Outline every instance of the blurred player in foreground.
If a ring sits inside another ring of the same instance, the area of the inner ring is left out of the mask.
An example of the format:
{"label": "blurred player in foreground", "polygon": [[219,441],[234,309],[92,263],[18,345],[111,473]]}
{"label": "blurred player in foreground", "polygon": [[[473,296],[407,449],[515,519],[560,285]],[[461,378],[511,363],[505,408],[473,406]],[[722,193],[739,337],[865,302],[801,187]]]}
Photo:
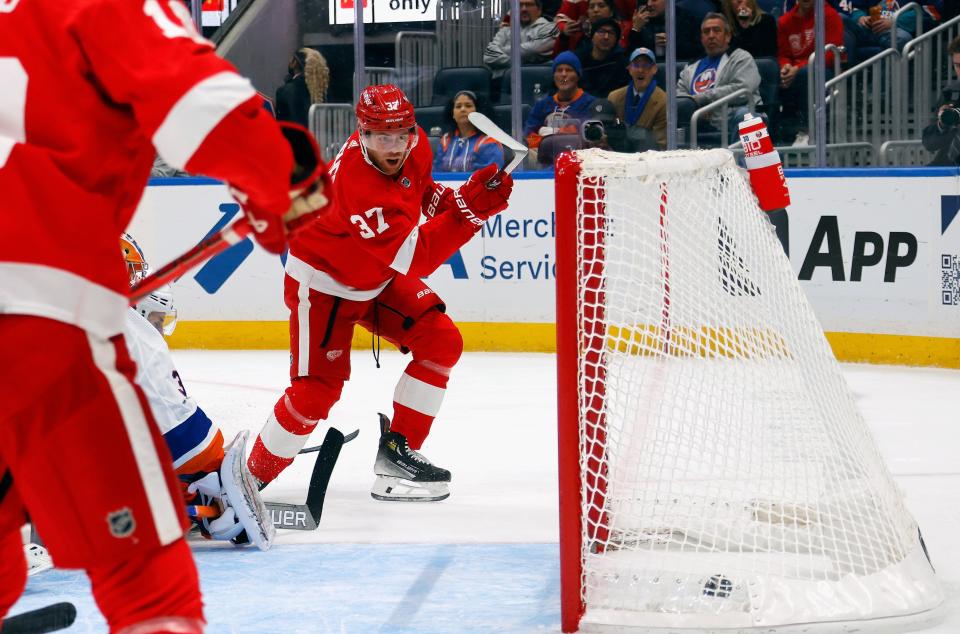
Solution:
{"label": "blurred player in foreground", "polygon": [[413,107],[401,90],[389,84],[366,87],[355,108],[359,125],[330,166],[334,202],[329,212],[293,239],[285,268],[284,298],[290,311],[291,385],[279,399],[254,445],[248,464],[252,474],[266,485],[291,463],[321,419],[325,420],[350,375],[350,352],[355,323],[413,356],[395,389],[393,422],[383,416],[372,494],[375,499],[429,501],[445,499],[449,494],[450,471],[435,466],[416,450],[421,447],[440,408],[452,368],[462,354],[462,338],[455,324],[445,313],[445,304],[420,278],[430,274],[479,231],[486,219],[506,209],[513,179],[505,173],[497,184],[486,185],[499,171],[495,164],[479,170],[456,190],[435,183],[431,177],[432,155],[427,137],[416,123]]}
{"label": "blurred player in foreground", "polygon": [[58,568],[83,568],[112,633],[201,633],[204,620],[196,569],[182,535],[187,524],[171,458],[140,388],[134,382],[135,368],[122,335],[129,281],[116,245],[141,196],[156,151],[173,167],[222,179],[238,191],[260,244],[274,253],[284,250],[292,195],[300,211],[323,206],[322,194],[301,205],[302,191],[290,192],[294,153],[250,85],[198,35],[183,4],[174,0],[77,0],[65,4],[32,0],[0,0],[0,273],[0,615],[4,615],[23,590],[26,574],[20,528],[29,514]]}

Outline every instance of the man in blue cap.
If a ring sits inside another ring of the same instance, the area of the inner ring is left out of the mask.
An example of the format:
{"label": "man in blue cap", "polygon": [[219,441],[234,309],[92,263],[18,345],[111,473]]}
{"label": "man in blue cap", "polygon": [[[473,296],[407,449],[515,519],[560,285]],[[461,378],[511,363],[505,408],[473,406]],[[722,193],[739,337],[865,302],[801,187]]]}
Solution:
{"label": "man in blue cap", "polygon": [[[655,53],[648,48],[640,47],[631,53],[627,67],[631,80],[627,85],[611,92],[608,99],[613,105],[617,116],[627,126],[627,138],[636,140],[637,149],[666,149],[667,103],[666,93],[656,82],[657,65]],[[641,143],[641,137],[652,136],[653,144],[646,139]],[[647,129],[649,133],[640,132]]]}
{"label": "man in blue cap", "polygon": [[556,56],[552,64],[554,84],[556,89],[554,93],[543,97],[534,104],[525,124],[524,131],[528,146],[532,149],[538,148],[543,137],[555,134],[579,134],[579,122],[589,117],[589,107],[597,99],[583,90],[579,85],[582,69],[581,62],[573,52],[565,51]]}

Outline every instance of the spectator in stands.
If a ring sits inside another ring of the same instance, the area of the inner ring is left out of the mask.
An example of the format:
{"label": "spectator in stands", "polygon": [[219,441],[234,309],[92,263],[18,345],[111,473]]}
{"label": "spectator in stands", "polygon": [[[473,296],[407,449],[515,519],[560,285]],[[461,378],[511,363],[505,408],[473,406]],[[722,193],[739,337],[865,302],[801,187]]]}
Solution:
{"label": "spectator in stands", "polygon": [[[573,37],[578,33],[582,34],[585,22],[594,20],[590,16],[590,6],[593,0],[564,0],[554,20],[559,36],[565,34],[569,37]],[[605,14],[596,17],[614,17],[627,23],[631,21],[637,6],[637,0],[612,0],[613,12],[610,16]],[[573,47],[556,50],[555,55],[564,50],[574,50],[576,45]]]}
{"label": "spectator in stands", "polygon": [[[780,18],[778,30],[778,61],[780,68],[780,98],[783,110],[780,131],[777,137],[783,142],[793,141],[794,145],[807,145],[809,138],[806,116],[808,97],[809,57],[814,51],[815,44],[813,0],[799,0],[794,7]],[[828,2],[824,6],[825,38],[828,44],[843,46],[843,22],[839,14]],[[828,50],[825,57],[828,79],[833,73],[834,53]]]}
{"label": "spectator in stands", "polygon": [[730,48],[741,48],[750,53],[754,58],[767,57],[775,58],[778,54],[777,23],[773,16],[761,10],[758,5],[756,0],[723,0],[723,11],[734,30]]}
{"label": "spectator in stands", "polygon": [[[541,0],[519,0],[521,33],[520,31],[521,62],[525,64],[537,64],[549,61],[556,38],[556,26],[541,16]],[[504,24],[498,31],[485,49],[483,59],[486,66],[490,68],[495,78],[502,76],[510,66],[511,30],[510,24]]]}
{"label": "spectator in stands", "polygon": [[461,90],[446,105],[443,118],[445,130],[434,157],[433,169],[437,171],[456,172],[465,171],[472,172],[491,164],[504,165],[504,152],[500,143],[480,132],[467,118],[470,113],[476,111],[492,118],[492,111],[485,97],[468,90]]}
{"label": "spectator in stands", "polygon": [[556,90],[554,94],[543,97],[534,104],[525,124],[524,131],[528,146],[533,150],[537,149],[544,137],[556,134],[579,134],[579,123],[588,117],[590,105],[597,99],[579,87],[579,82],[582,71],[581,62],[573,52],[565,51],[555,58],[553,64],[553,76]]}
{"label": "spectator in stands", "polygon": [[625,85],[630,79],[626,69],[627,61],[625,53],[618,43],[620,39],[620,30],[618,22],[610,17],[596,21],[590,40],[590,46],[580,48],[575,54],[581,63],[582,73],[580,83],[584,90],[593,95],[607,95],[613,90]]}
{"label": "spectator in stands", "polygon": [[[627,49],[647,48],[655,51],[658,61],[665,60],[666,40],[665,9],[667,0],[649,0],[639,6],[633,15],[631,28],[627,40]],[[675,13],[676,19],[676,54],[678,60],[690,60],[699,58],[703,53],[700,42],[698,22],[693,16],[678,6]]]}
{"label": "spectator in stands", "polygon": [[559,33],[554,48],[554,56],[565,50],[577,51],[579,47],[595,32],[597,22],[602,19],[615,19],[618,23],[620,31],[623,37],[620,42],[621,47],[625,45],[626,34],[631,25],[631,21],[621,19],[613,0],[588,0],[587,16],[576,22],[563,22],[565,29]]}
{"label": "spectator in stands", "polygon": [[890,46],[891,29],[896,28],[897,49],[902,49],[905,44],[916,35],[916,17],[915,10],[909,10],[899,16],[894,25],[893,16],[901,7],[899,0],[853,0],[850,16],[847,22],[847,28],[854,34],[858,49],[862,47],[878,47],[885,48]]}
{"label": "spectator in stands", "polygon": [[[929,166],[953,166],[960,165],[960,81],[954,80],[946,85],[941,95],[935,117],[932,123],[925,128],[922,133],[922,143],[925,149],[936,154]],[[960,37],[954,39],[949,43],[947,51],[950,56],[955,75],[960,79]]]}
{"label": "spectator in stands", "polygon": [[276,92],[276,115],[278,120],[295,122],[305,127],[309,127],[308,117],[310,106],[315,103],[324,103],[330,82],[330,72],[325,58],[316,50],[304,47],[298,50],[288,62],[288,74],[283,85]]}
{"label": "spectator in stands", "polygon": [[[633,141],[631,150],[666,149],[667,104],[666,93],[656,83],[657,64],[654,52],[646,48],[638,48],[631,53],[627,68],[631,81],[625,86],[611,92],[607,98],[614,106],[617,116],[626,126],[626,139]],[[655,143],[655,148],[648,142],[647,135],[652,136]]]}
{"label": "spectator in stands", "polygon": [[745,113],[754,111],[761,100],[759,95],[760,75],[754,58],[744,49],[729,49],[732,38],[732,28],[724,15],[719,13],[708,13],[701,24],[701,40],[706,56],[694,63],[687,65],[681,72],[677,85],[678,122],[688,122],[694,111],[731,94],[740,89],[745,89],[748,93],[730,104],[728,121],[722,121],[721,108],[710,113],[709,122],[716,130],[727,124],[732,139],[737,133],[737,123]]}

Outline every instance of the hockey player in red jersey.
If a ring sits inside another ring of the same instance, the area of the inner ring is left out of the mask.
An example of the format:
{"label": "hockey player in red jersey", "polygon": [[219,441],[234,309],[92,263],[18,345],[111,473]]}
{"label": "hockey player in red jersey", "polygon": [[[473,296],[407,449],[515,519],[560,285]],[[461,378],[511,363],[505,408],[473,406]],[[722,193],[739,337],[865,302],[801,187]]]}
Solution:
{"label": "hockey player in red jersey", "polygon": [[399,88],[389,85],[367,87],[356,105],[358,127],[330,166],[335,203],[330,211],[293,239],[286,264],[284,295],[290,312],[291,384],[276,403],[252,450],[248,463],[251,473],[264,484],[273,480],[293,460],[319,422],[326,419],[350,373],[350,350],[354,327],[357,323],[413,355],[394,392],[393,421],[383,420],[372,495],[379,500],[437,500],[447,498],[450,472],[433,465],[416,450],[422,445],[439,410],[451,370],[462,353],[462,338],[440,298],[421,281],[478,232],[486,219],[506,208],[513,180],[504,173],[498,185],[486,186],[497,173],[495,164],[476,172],[456,191],[431,180],[432,155],[427,137],[416,124],[413,107]]}
{"label": "hockey player in red jersey", "polygon": [[239,191],[259,243],[275,253],[285,249],[291,207],[312,215],[322,204],[321,198],[290,190],[294,153],[248,82],[215,54],[212,44],[198,35],[183,4],[177,0],[75,0],[68,2],[0,0],[0,353],[0,616],[7,612],[25,586],[25,567],[19,529],[29,514],[59,567],[84,569],[112,633],[201,633],[204,622],[196,569],[182,536],[187,524],[171,458],[138,385],[122,333],[127,306],[128,277],[116,244],[141,196],[156,151],[173,167],[220,178]]}

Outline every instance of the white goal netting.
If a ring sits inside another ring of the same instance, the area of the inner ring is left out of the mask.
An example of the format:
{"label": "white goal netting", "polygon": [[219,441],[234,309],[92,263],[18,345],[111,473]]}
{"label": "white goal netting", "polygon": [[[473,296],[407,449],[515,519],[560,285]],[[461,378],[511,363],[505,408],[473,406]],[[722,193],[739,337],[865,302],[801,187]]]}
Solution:
{"label": "white goal netting", "polygon": [[918,529],[884,463],[781,246],[731,157],[725,150],[624,155],[592,150],[579,153],[577,238],[581,508],[581,597],[587,609],[580,626],[740,629],[887,619],[925,612],[941,603],[941,592],[918,538]]}

